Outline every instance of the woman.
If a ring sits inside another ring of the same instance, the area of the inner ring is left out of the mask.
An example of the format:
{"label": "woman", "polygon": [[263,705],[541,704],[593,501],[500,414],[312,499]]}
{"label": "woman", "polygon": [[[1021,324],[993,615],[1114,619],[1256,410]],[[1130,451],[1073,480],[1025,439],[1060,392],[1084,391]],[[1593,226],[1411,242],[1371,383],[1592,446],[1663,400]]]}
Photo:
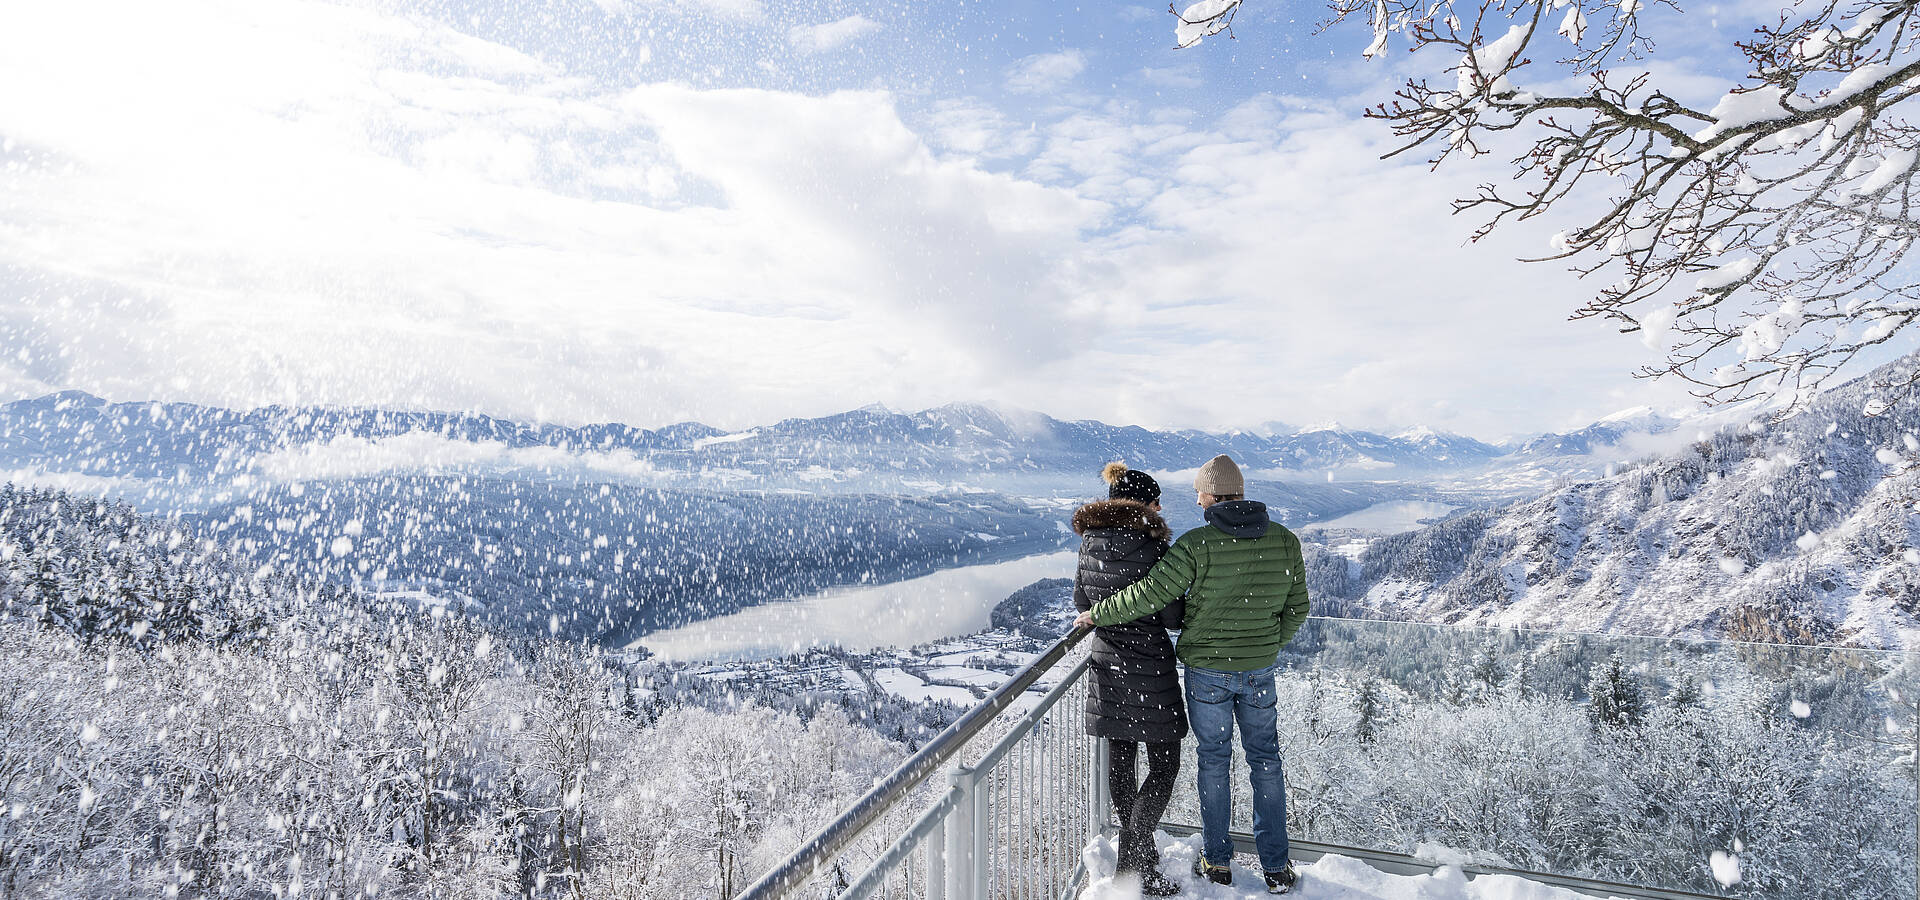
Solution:
{"label": "woman", "polygon": [[[1117,874],[1136,874],[1146,896],[1171,896],[1180,888],[1159,873],[1153,834],[1172,794],[1180,763],[1180,742],[1189,731],[1168,627],[1179,628],[1184,605],[1176,602],[1155,615],[1122,624],[1096,628],[1090,640],[1090,684],[1084,716],[1088,735],[1109,740],[1109,788],[1120,825]],[[1081,612],[1142,577],[1168,549],[1171,532],[1159,513],[1160,488],[1152,477],[1116,461],[1102,469],[1110,499],[1081,506],[1073,516],[1074,531],[1082,536],[1073,600]],[[1145,743],[1149,768],[1144,782],[1136,782],[1137,756]]]}

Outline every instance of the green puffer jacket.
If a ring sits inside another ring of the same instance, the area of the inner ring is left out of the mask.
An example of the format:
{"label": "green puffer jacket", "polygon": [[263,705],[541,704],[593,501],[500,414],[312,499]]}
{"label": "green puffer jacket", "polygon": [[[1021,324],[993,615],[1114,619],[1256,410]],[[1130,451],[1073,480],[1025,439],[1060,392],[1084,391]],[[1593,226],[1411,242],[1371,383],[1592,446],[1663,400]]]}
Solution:
{"label": "green puffer jacket", "polygon": [[1184,627],[1175,652],[1181,661],[1191,666],[1224,671],[1249,671],[1271,665],[1308,616],[1309,605],[1302,552],[1298,538],[1286,528],[1270,521],[1264,504],[1243,500],[1218,503],[1206,510],[1207,525],[1182,534],[1145,577],[1095,605],[1091,611],[1095,625],[1108,626],[1151,615],[1185,595]]}

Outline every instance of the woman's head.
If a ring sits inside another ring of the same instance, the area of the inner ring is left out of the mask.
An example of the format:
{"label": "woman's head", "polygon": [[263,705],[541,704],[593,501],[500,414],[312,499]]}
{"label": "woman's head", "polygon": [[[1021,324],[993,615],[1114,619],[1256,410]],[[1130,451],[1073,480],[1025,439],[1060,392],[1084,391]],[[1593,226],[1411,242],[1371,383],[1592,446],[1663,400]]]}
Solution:
{"label": "woman's head", "polygon": [[1102,469],[1102,476],[1109,486],[1108,495],[1111,500],[1132,500],[1150,506],[1157,507],[1161,492],[1158,482],[1145,472],[1129,469],[1124,462],[1111,462]]}

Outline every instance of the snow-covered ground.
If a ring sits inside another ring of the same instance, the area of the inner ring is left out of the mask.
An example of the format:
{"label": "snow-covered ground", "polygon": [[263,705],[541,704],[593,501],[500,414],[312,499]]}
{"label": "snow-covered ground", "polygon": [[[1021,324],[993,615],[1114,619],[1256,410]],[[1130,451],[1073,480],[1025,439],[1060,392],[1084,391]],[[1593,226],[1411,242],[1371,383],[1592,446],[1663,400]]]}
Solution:
{"label": "snow-covered ground", "polygon": [[[1301,879],[1291,896],[1307,900],[1592,900],[1587,895],[1506,875],[1481,875],[1469,881],[1457,866],[1441,866],[1429,875],[1391,875],[1348,857],[1327,856],[1311,864],[1295,865]],[[1238,856],[1233,865],[1233,885],[1221,886],[1193,877],[1190,868],[1199,850],[1200,836],[1175,839],[1156,833],[1161,852],[1160,872],[1181,885],[1180,897],[1189,900],[1250,900],[1269,897],[1256,861]],[[1096,839],[1083,853],[1091,877],[1079,900],[1137,900],[1140,896],[1135,879],[1114,877],[1115,850],[1113,837]]]}
{"label": "snow-covered ground", "polygon": [[888,692],[911,700],[946,700],[968,708],[979,700],[973,693],[964,688],[926,683],[912,674],[897,668],[885,668],[873,673],[876,681]]}

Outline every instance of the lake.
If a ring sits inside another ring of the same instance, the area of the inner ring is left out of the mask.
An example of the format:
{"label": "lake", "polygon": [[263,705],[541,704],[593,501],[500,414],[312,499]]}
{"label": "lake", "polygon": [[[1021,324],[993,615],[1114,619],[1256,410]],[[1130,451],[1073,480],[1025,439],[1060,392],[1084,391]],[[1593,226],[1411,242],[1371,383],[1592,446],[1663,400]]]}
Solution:
{"label": "lake", "polygon": [[881,585],[837,588],[800,599],[767,603],[717,618],[648,634],[632,642],[666,659],[680,661],[724,661],[775,657],[812,648],[834,646],[858,652],[884,647],[908,646],[980,631],[988,626],[992,608],[1016,590],[1042,578],[1070,578],[1074,576],[1076,553],[1062,552],[1031,556],[1011,561],[950,569],[917,578]]}
{"label": "lake", "polygon": [[1455,505],[1426,501],[1394,501],[1374,505],[1337,518],[1305,526],[1301,529],[1357,529],[1392,534],[1416,530],[1423,526],[1421,521],[1440,519],[1459,507]]}

